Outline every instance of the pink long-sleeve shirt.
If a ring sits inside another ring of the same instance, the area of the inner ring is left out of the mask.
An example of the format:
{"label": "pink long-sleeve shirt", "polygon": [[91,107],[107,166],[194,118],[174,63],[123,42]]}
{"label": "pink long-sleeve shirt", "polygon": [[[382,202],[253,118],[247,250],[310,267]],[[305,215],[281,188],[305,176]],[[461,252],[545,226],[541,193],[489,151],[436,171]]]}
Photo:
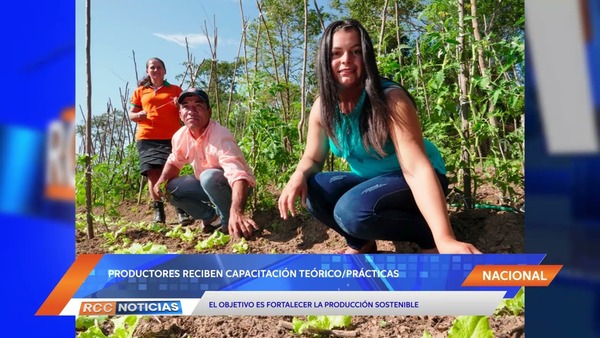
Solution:
{"label": "pink long-sleeve shirt", "polygon": [[194,139],[187,127],[183,126],[172,136],[172,152],[166,161],[180,169],[185,165],[189,163],[192,167],[196,178],[199,179],[201,173],[207,169],[223,169],[226,178],[230,186],[236,181],[241,180],[246,180],[252,188],[257,184],[254,176],[244,157],[242,152],[230,131],[216,122],[211,120],[205,131],[198,139]]}

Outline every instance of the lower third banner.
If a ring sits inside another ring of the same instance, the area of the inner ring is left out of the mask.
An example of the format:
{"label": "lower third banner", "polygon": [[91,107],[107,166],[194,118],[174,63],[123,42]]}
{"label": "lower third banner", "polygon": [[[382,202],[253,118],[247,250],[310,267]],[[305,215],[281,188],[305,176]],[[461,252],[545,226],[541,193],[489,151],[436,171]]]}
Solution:
{"label": "lower third banner", "polygon": [[304,255],[169,255],[80,255],[38,311],[37,315],[318,315],[490,315],[504,298],[512,298],[522,286],[547,286],[561,269],[561,265],[540,265],[544,254],[462,255]]}

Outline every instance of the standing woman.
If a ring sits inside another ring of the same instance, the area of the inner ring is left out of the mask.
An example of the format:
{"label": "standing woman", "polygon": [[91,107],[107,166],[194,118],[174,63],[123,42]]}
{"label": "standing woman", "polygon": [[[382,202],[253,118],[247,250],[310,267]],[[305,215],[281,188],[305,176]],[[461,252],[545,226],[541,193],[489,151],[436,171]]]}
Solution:
{"label": "standing woman", "polygon": [[[175,102],[182,91],[180,87],[165,81],[166,69],[164,62],[158,58],[151,58],[146,63],[146,75],[139,83],[131,98],[132,106],[129,113],[129,117],[131,121],[138,123],[136,138],[140,161],[141,174],[147,177],[149,181],[148,188],[155,212],[153,222],[164,223],[166,219],[163,202],[153,189],[171,152],[171,139],[173,135],[181,126],[178,108]],[[179,222],[185,226],[194,222],[183,210],[177,209]]]}
{"label": "standing woman", "polygon": [[[423,137],[414,102],[409,94],[398,84],[380,77],[371,40],[363,26],[356,20],[334,21],[325,31],[321,39],[316,62],[319,96],[311,107],[306,148],[297,168],[282,192],[278,203],[281,217],[287,220],[288,212],[295,216],[294,204],[297,197],[314,217],[343,236],[348,244],[345,253],[376,253],[376,240],[408,241],[416,242],[424,253],[480,253],[473,245],[456,240],[449,221],[445,198],[448,184],[444,163],[437,148]],[[321,172],[330,149],[337,156],[345,159],[350,164],[351,172]]]}

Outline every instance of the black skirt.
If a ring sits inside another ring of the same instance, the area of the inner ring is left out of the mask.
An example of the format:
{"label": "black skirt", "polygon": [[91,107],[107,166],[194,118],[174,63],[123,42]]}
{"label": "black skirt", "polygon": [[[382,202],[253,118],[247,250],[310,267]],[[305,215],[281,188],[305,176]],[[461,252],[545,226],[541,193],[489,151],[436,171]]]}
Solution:
{"label": "black skirt", "polygon": [[140,140],[136,142],[139,154],[139,158],[141,173],[142,175],[147,176],[147,171],[151,169],[157,169],[162,170],[168,157],[171,153],[171,140]]}

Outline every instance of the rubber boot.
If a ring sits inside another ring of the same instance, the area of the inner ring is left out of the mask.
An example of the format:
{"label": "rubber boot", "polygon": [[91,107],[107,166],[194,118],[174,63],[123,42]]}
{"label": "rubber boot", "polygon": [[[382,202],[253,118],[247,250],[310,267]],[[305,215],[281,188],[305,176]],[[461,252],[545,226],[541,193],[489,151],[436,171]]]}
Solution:
{"label": "rubber boot", "polygon": [[161,201],[154,201],[153,203],[153,207],[155,211],[153,221],[155,223],[165,223],[166,219],[164,208],[164,203]]}

